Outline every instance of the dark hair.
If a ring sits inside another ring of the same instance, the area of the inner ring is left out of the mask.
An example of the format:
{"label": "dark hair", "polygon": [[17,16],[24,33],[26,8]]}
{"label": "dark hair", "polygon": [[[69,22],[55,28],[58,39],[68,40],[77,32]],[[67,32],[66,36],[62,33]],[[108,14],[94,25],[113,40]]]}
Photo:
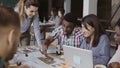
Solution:
{"label": "dark hair", "polygon": [[19,16],[12,8],[1,5],[0,6],[0,27],[9,27],[10,26],[20,28],[20,23]]}
{"label": "dark hair", "polygon": [[57,9],[56,8],[52,8],[51,10],[53,13],[55,17],[57,14]]}
{"label": "dark hair", "polygon": [[[90,30],[87,28],[87,24],[88,24],[94,28],[95,30],[94,35],[94,39],[92,45],[94,47],[98,45],[100,36],[103,34],[105,34],[105,32],[103,28],[102,27],[101,23],[99,21],[98,17],[96,15],[92,14],[85,16],[82,20],[82,24],[84,25],[87,30]],[[88,42],[90,41],[89,39]]]}
{"label": "dark hair", "polygon": [[65,10],[63,8],[61,8],[57,11],[60,11],[63,16],[65,12]]}
{"label": "dark hair", "polygon": [[120,17],[115,26],[119,26],[120,28]]}
{"label": "dark hair", "polygon": [[64,16],[64,20],[69,21],[67,22],[73,23],[76,27],[78,24],[77,16],[72,13],[68,13]]}
{"label": "dark hair", "polygon": [[26,8],[30,7],[30,5],[34,6],[39,7],[39,1],[37,0],[25,0],[25,2],[24,2],[26,7],[28,7]]}
{"label": "dark hair", "polygon": [[18,4],[17,2],[17,8],[18,6],[20,20],[21,24],[25,23],[23,22],[24,20],[23,16],[25,12],[24,6],[26,6],[26,8],[29,8],[32,4],[32,6],[39,7],[39,1],[37,0],[19,0]]}

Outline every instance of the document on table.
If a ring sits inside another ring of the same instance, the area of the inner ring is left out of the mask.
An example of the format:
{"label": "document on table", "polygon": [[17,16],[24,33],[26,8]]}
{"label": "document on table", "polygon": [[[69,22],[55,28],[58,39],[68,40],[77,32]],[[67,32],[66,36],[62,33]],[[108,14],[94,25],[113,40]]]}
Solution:
{"label": "document on table", "polygon": [[[64,61],[54,57],[54,61],[53,62],[49,62],[48,64],[48,60],[44,58],[47,58],[42,54],[40,53],[42,52],[38,51],[40,50],[33,47],[29,48],[21,49],[20,48],[16,55],[13,59],[13,62],[16,63],[20,62],[23,66],[24,65],[26,64],[30,66],[30,68],[59,68],[63,63],[64,65]],[[28,52],[24,52],[24,50],[28,50]],[[30,53],[29,51],[30,49]],[[26,55],[27,53],[27,57]]]}
{"label": "document on table", "polygon": [[42,57],[46,57],[39,51],[35,52],[28,53],[29,58],[30,57],[36,57],[37,58]]}

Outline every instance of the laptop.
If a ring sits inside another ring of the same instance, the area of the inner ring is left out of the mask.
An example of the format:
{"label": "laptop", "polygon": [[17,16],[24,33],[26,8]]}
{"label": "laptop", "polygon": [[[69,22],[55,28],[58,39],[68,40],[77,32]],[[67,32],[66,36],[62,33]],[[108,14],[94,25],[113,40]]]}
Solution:
{"label": "laptop", "polygon": [[74,68],[93,68],[93,58],[92,51],[90,50],[83,49],[70,46],[64,45],[63,44],[63,49],[64,53],[65,63],[67,63],[70,67],[71,68],[71,67]]}

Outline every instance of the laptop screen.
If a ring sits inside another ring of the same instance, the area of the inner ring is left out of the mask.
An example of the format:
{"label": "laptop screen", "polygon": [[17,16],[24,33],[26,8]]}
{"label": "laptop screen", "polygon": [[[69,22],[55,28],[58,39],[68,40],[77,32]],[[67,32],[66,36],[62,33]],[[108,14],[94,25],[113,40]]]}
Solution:
{"label": "laptop screen", "polygon": [[83,49],[69,46],[65,45],[63,45],[64,55],[65,61],[67,64],[76,68],[93,68],[93,58],[92,51],[90,50]]}

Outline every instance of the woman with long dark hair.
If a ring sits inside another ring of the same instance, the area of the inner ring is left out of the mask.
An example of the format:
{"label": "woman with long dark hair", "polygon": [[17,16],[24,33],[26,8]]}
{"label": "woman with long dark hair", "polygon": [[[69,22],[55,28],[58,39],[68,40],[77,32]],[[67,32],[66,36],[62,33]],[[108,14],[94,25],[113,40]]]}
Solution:
{"label": "woman with long dark hair", "polygon": [[101,23],[99,21],[98,17],[96,15],[92,14],[85,16],[82,20],[82,30],[85,38],[84,39],[81,45],[81,48],[86,49],[92,50],[93,54],[93,61],[94,65],[98,64],[107,65],[108,62],[110,57],[110,44],[108,43],[110,43],[108,38],[106,34],[105,33],[105,32],[102,27]]}

